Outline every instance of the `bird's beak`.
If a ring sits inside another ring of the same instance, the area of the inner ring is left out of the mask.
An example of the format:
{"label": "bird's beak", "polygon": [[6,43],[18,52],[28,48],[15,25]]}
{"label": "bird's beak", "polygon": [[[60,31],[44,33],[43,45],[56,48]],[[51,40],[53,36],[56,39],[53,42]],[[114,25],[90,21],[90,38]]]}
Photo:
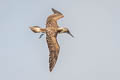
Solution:
{"label": "bird's beak", "polygon": [[74,37],[71,33],[70,31],[66,32],[72,37]]}

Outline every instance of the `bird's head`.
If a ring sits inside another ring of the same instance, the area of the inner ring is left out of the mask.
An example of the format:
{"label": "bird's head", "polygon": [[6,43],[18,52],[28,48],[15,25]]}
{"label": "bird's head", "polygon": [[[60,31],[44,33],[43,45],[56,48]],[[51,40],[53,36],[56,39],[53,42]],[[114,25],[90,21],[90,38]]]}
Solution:
{"label": "bird's head", "polygon": [[59,28],[58,32],[59,31],[61,33],[67,33],[71,36],[74,37],[71,33],[68,28],[64,27],[65,28]]}

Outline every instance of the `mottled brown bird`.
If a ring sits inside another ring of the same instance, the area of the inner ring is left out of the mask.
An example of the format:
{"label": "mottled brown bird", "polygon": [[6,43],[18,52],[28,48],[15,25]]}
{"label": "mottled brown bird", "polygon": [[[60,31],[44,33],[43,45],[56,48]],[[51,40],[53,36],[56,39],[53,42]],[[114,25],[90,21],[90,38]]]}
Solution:
{"label": "mottled brown bird", "polygon": [[57,19],[58,21],[59,19],[64,17],[63,14],[56,10],[52,8],[52,11],[55,13],[49,16],[48,17],[46,23],[46,28],[41,28],[38,26],[33,26],[29,28],[33,31],[33,32],[38,33],[42,32],[43,34],[40,35],[40,39],[45,32],[46,34],[46,39],[48,46],[50,54],[49,55],[49,67],[50,73],[52,71],[55,65],[58,58],[60,48],[56,38],[57,38],[57,34],[60,33],[67,33],[71,35],[73,38],[73,36],[68,29],[69,28],[63,27],[59,27],[57,23]]}

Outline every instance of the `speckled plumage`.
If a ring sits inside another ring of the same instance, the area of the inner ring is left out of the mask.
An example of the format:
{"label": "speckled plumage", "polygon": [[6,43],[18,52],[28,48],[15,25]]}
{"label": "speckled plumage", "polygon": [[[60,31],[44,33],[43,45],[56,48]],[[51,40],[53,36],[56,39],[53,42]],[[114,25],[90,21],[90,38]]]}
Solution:
{"label": "speckled plumage", "polygon": [[43,32],[41,33],[46,33],[46,39],[48,46],[50,54],[49,55],[49,67],[50,73],[52,71],[55,65],[58,58],[60,48],[58,42],[57,41],[57,37],[58,33],[67,33],[71,35],[73,37],[72,35],[67,28],[63,27],[59,27],[57,24],[57,20],[59,20],[59,19],[64,17],[63,14],[56,10],[52,8],[52,11],[55,13],[49,16],[48,17],[46,23],[46,28],[41,28],[37,26],[34,26],[30,27],[31,30],[36,33]]}

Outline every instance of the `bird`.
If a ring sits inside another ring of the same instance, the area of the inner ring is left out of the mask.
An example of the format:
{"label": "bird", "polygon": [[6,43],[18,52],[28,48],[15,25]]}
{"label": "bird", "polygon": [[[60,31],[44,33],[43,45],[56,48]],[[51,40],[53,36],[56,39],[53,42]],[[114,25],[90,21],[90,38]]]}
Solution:
{"label": "bird", "polygon": [[63,33],[67,33],[71,36],[74,37],[71,33],[67,27],[59,27],[57,23],[58,20],[64,17],[64,15],[60,12],[56,10],[53,8],[52,7],[52,12],[54,13],[49,16],[48,17],[46,21],[46,28],[42,28],[38,26],[30,26],[29,28],[35,33],[43,33],[40,35],[40,39],[45,33],[46,35],[46,41],[48,45],[49,51],[49,71],[51,72],[55,66],[55,65],[57,61],[60,49],[60,47],[57,40],[57,35]]}

